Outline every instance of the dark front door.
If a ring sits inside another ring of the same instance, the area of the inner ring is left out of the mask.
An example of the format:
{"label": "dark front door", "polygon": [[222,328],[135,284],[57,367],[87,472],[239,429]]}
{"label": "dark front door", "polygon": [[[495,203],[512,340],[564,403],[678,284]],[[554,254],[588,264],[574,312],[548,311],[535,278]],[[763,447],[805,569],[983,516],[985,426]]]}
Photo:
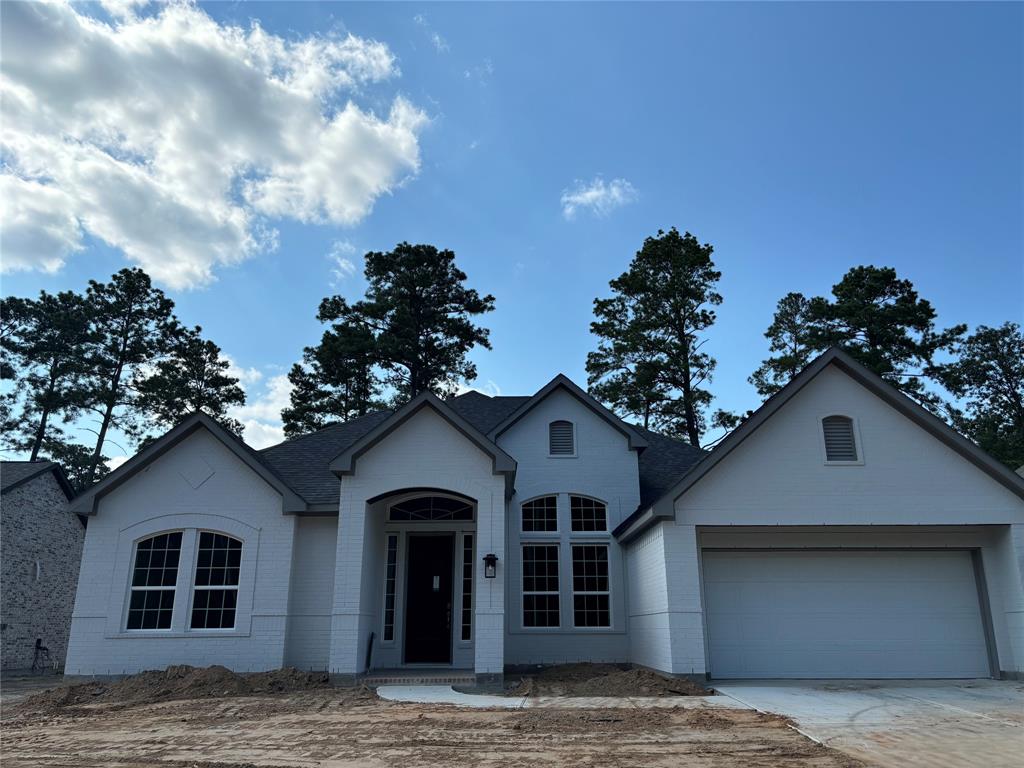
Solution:
{"label": "dark front door", "polygon": [[434,663],[447,664],[451,662],[451,627],[453,588],[452,582],[454,537],[450,535],[410,535],[408,541],[407,580],[405,606],[405,663]]}

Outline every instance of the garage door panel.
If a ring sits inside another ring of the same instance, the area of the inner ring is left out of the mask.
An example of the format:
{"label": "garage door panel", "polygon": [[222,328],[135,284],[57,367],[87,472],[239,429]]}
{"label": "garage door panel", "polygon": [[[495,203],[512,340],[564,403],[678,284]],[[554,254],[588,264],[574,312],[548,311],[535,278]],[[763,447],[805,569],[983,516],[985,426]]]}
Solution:
{"label": "garage door panel", "polygon": [[704,552],[704,584],[711,674],[716,677],[980,677],[989,676],[987,651],[970,553],[962,551],[857,552],[853,551],[727,552]]}

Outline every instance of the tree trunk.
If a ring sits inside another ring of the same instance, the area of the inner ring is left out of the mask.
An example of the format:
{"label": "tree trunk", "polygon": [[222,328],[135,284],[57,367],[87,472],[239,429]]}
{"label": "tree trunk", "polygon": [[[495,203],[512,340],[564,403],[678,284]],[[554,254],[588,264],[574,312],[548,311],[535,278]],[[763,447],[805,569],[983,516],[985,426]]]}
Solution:
{"label": "tree trunk", "polygon": [[123,363],[119,363],[116,369],[109,389],[101,425],[98,435],[97,443],[93,453],[83,487],[87,488],[92,485],[98,465],[102,455],[102,450],[105,439],[112,417],[120,385],[120,380],[123,370]]}
{"label": "tree trunk", "polygon": [[36,461],[38,457],[44,439],[49,415],[51,411],[50,403],[52,403],[53,392],[55,388],[56,379],[51,370],[51,374],[44,402],[46,403],[41,411],[40,420],[33,441],[30,457],[30,461]]}

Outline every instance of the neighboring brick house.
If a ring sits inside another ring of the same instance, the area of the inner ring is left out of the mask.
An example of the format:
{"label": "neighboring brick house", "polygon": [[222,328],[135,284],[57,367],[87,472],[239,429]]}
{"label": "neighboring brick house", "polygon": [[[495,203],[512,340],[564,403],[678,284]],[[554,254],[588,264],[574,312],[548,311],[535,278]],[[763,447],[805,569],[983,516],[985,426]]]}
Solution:
{"label": "neighboring brick house", "polygon": [[2,461],[0,465],[0,612],[0,664],[5,671],[28,669],[33,665],[36,640],[49,649],[52,662],[62,667],[65,659],[85,532],[84,520],[69,510],[67,503],[74,493],[59,465],[48,461]]}

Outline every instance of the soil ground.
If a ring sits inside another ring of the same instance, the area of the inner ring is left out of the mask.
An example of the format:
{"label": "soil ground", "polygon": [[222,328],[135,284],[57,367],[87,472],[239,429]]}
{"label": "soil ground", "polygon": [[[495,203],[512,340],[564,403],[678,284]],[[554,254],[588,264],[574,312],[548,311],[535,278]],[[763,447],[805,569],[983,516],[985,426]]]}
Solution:
{"label": "soil ground", "polygon": [[237,768],[273,766],[340,768],[396,766],[562,766],[666,768],[670,766],[786,768],[800,766],[852,768],[861,764],[818,745],[795,732],[784,719],[747,710],[675,709],[641,710],[634,708],[580,709],[471,710],[443,706],[385,703],[368,689],[332,689],[322,677],[289,671],[242,676],[220,669],[173,668],[167,672],[146,673],[114,684],[96,683],[59,689],[4,707],[0,746],[4,768],[47,765],[61,768]]}
{"label": "soil ground", "polygon": [[657,697],[674,696],[705,696],[714,692],[701,685],[684,679],[666,677],[647,669],[605,664],[579,663],[542,668],[535,672],[522,674],[519,680],[512,682],[504,694],[511,696],[560,696],[581,697],[604,696]]}

